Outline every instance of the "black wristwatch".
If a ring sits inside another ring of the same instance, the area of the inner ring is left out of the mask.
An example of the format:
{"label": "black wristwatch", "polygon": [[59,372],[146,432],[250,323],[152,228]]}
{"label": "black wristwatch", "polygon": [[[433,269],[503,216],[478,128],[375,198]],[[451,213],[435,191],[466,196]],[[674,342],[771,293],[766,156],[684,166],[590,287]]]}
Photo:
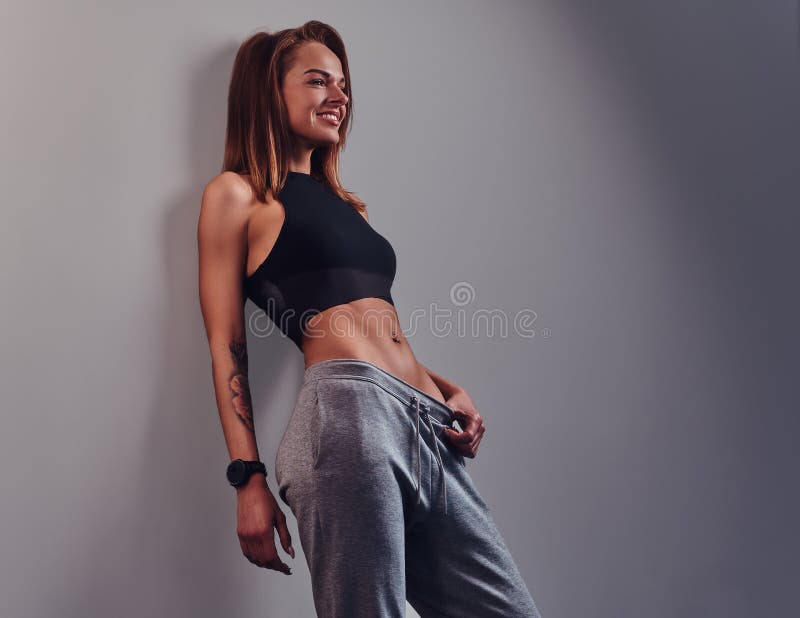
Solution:
{"label": "black wristwatch", "polygon": [[267,473],[265,465],[259,461],[244,461],[241,459],[235,459],[229,463],[226,473],[227,478],[230,484],[235,487],[239,487],[247,483],[250,477],[254,473],[264,473],[266,478]]}

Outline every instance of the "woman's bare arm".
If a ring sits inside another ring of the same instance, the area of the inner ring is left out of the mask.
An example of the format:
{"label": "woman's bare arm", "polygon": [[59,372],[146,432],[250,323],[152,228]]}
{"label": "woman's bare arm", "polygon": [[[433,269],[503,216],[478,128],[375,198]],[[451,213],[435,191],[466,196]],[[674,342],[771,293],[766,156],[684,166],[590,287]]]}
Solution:
{"label": "woman's bare arm", "polygon": [[242,275],[247,253],[247,206],[249,198],[240,182],[227,172],[210,181],[204,190],[198,224],[199,287],[200,301],[209,347],[216,400],[227,448],[231,459],[258,460],[259,456],[254,429],[248,375],[248,363],[246,337],[244,327],[244,297],[242,285]]}
{"label": "woman's bare arm", "polygon": [[[224,172],[211,181],[204,190],[198,224],[199,283],[200,302],[212,361],[212,374],[217,404],[230,459],[260,460],[255,436],[248,376],[248,364],[244,315],[245,296],[242,285],[247,253],[248,210],[252,199],[250,189],[236,173]],[[267,485],[265,475],[253,474],[245,485],[237,488],[237,533],[244,556],[256,565],[291,574],[291,569],[279,556],[276,549],[273,530],[277,530],[283,549],[294,558],[294,552],[285,516]]]}
{"label": "woman's bare arm", "polygon": [[423,369],[431,378],[446,398],[449,398],[458,392],[463,390],[460,386],[435,373],[420,363]]}

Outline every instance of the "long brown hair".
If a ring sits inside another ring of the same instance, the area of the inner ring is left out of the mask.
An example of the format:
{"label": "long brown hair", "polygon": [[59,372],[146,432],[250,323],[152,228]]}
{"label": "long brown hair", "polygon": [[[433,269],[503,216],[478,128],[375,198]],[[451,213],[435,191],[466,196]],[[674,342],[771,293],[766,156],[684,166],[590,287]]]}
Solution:
{"label": "long brown hair", "polygon": [[337,195],[349,203],[359,212],[364,212],[366,205],[352,193],[342,188],[338,175],[339,152],[344,148],[353,108],[352,86],[344,43],[336,30],[323,22],[311,20],[299,27],[270,33],[262,31],[252,35],[242,43],[236,55],[229,88],[227,122],[222,170],[248,174],[256,196],[260,201],[265,202],[267,189],[276,197],[285,184],[288,173],[292,136],[288,121],[287,109],[281,91],[281,85],[299,46],[316,40],[328,47],[339,58],[348,88],[348,98],[344,120],[338,128],[340,136],[338,143],[315,148],[311,157],[311,175],[325,184]]}

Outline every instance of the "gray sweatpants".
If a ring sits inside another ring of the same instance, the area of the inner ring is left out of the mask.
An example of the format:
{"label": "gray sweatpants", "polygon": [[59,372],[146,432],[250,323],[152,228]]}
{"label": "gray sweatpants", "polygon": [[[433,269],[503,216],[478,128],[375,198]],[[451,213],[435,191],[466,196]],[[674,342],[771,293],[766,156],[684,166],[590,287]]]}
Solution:
{"label": "gray sweatpants", "polygon": [[328,359],[308,366],[290,421],[278,447],[274,469],[280,497],[296,517],[301,545],[310,571],[315,608],[319,618],[404,618],[406,598],[422,618],[541,618],[538,610],[486,505],[465,468],[465,460],[441,433],[455,418],[452,409],[398,377],[369,362],[353,359]]}

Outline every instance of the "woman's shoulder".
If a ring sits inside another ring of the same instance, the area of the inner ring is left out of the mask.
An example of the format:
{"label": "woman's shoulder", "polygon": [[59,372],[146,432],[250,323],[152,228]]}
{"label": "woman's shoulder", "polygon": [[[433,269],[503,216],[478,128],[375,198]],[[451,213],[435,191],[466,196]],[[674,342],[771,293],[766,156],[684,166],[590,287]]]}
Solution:
{"label": "woman's shoulder", "polygon": [[270,188],[266,187],[266,200],[263,202],[258,199],[256,190],[253,185],[249,174],[244,174],[232,171],[224,171],[210,181],[209,185],[213,182],[217,190],[225,195],[229,198],[252,209],[266,204],[268,205],[276,201]]}
{"label": "woman's shoulder", "polygon": [[245,207],[254,200],[254,192],[248,176],[231,171],[224,171],[213,178],[208,182],[204,190],[204,194],[210,194],[215,198],[214,201],[225,203],[231,205],[238,205]]}
{"label": "woman's shoulder", "polygon": [[251,215],[257,203],[247,180],[235,172],[225,171],[208,181],[204,189],[201,201],[200,214],[200,221],[201,229],[212,230],[214,235],[220,234],[237,236],[247,229]]}

